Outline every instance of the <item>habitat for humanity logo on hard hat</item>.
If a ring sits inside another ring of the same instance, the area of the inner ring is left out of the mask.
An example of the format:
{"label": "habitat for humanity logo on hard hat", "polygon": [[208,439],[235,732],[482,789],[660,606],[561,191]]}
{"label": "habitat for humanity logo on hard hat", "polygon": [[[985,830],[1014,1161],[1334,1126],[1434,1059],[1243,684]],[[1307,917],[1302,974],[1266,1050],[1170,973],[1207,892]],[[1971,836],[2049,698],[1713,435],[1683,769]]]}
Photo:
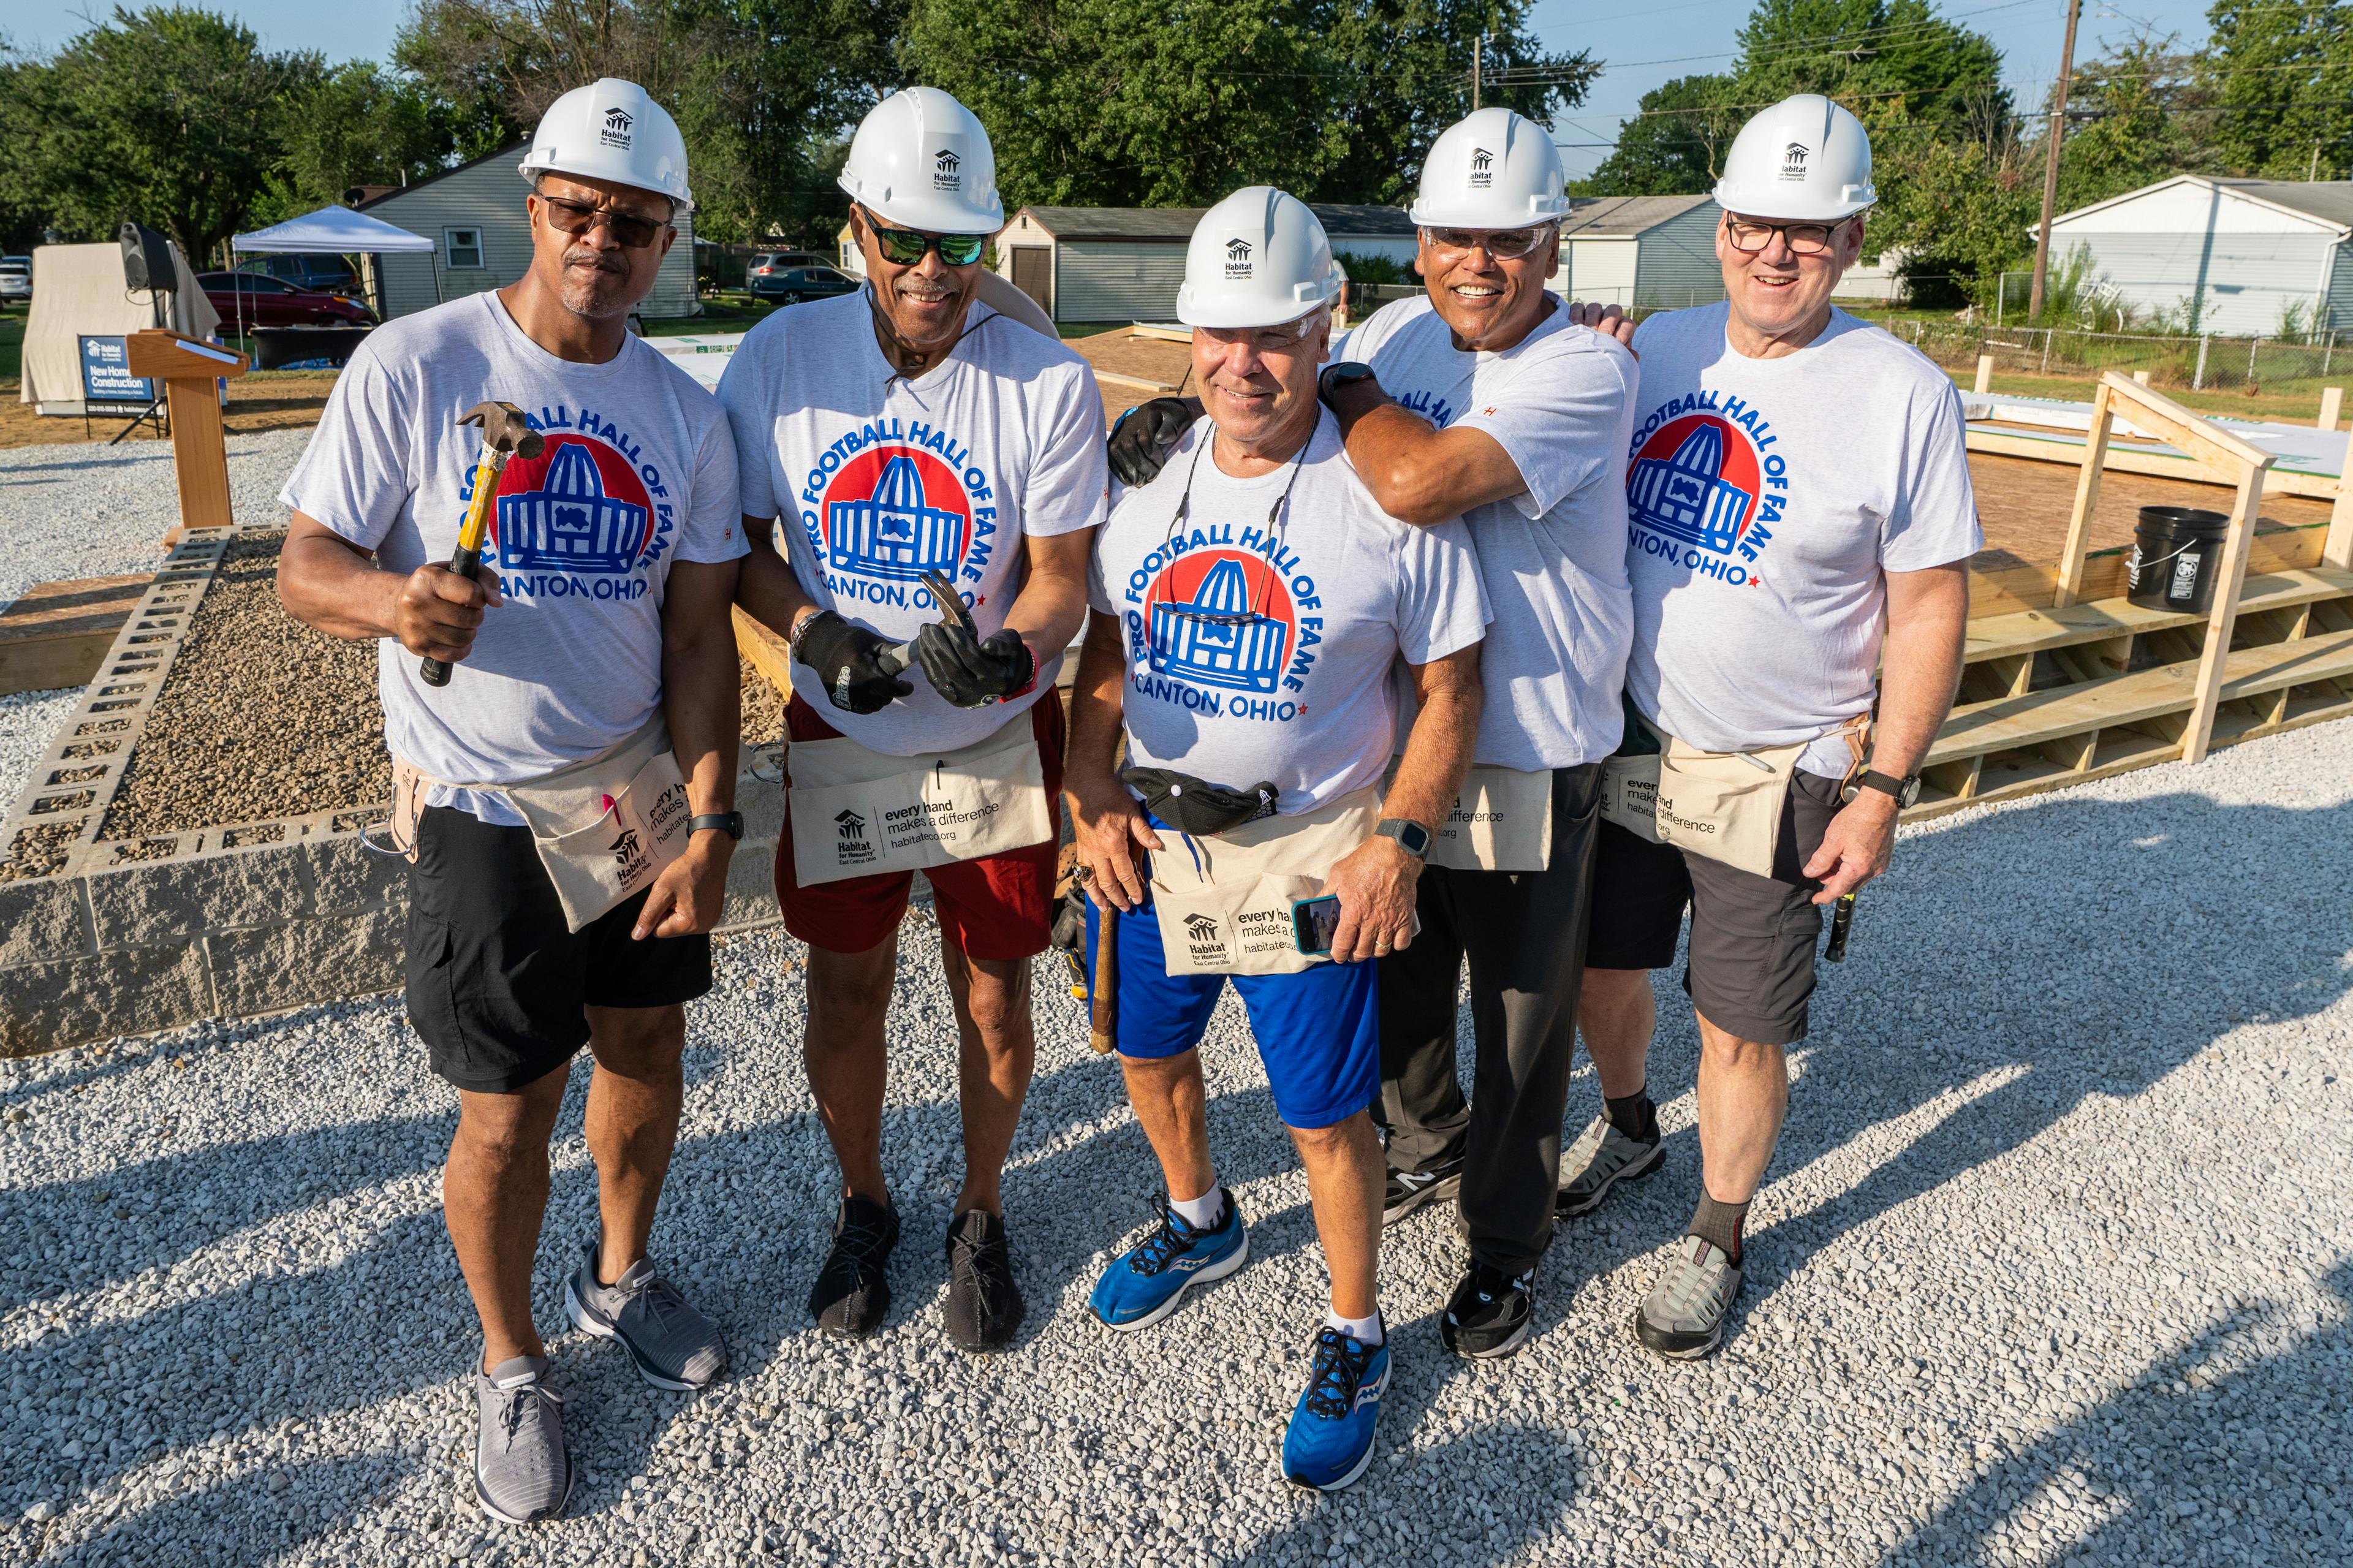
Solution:
{"label": "habitat for humanity logo on hard hat", "polygon": [[960,194],[963,187],[962,163],[964,155],[955,146],[942,146],[934,154],[933,162],[933,186],[934,190]]}
{"label": "habitat for humanity logo on hard hat", "polygon": [[1627,476],[1630,544],[1646,554],[1682,564],[1694,573],[1737,587],[1762,580],[1756,567],[1787,504],[1788,469],[1767,421],[1741,399],[1709,389],[1670,401],[1657,408],[1637,430]]}
{"label": "habitat for humanity logo on hard hat", "polygon": [[1491,189],[1493,183],[1493,154],[1484,147],[1474,147],[1470,162],[1469,188],[1476,190]]}
{"label": "habitat for humanity logo on hard hat", "polygon": [[[527,417],[547,438],[540,457],[512,459],[501,470],[485,560],[498,571],[502,594],[520,600],[548,601],[559,599],[635,600],[649,591],[651,570],[670,546],[675,528],[673,496],[640,442],[592,410],[553,405]],[[459,499],[470,500],[470,475]]]}
{"label": "habitat for humanity logo on hard hat", "polygon": [[628,110],[615,105],[605,110],[603,126],[599,139],[605,145],[624,151],[629,150],[634,121]]}
{"label": "habitat for humanity logo on hard hat", "polygon": [[912,633],[936,605],[921,580],[932,572],[974,588],[983,581],[996,545],[997,513],[989,476],[966,447],[928,422],[891,417],[871,421],[831,443],[805,478],[799,495],[804,532],[836,604],[908,612],[903,628]]}
{"label": "habitat for humanity logo on hard hat", "polygon": [[1250,239],[1237,236],[1226,242],[1225,278],[1235,279],[1249,279],[1252,275],[1252,259],[1254,246]]}
{"label": "habitat for humanity logo on hard hat", "polygon": [[1803,181],[1807,175],[1807,163],[1811,151],[1801,142],[1790,142],[1785,146],[1779,178],[1788,181]]}

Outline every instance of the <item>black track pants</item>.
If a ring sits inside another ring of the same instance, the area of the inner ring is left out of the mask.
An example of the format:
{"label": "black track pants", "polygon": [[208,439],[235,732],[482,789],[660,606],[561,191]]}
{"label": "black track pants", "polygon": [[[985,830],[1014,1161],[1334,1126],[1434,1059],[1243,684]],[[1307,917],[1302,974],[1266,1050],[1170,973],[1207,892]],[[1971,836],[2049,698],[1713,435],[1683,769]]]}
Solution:
{"label": "black track pants", "polygon": [[[1423,871],[1418,889],[1421,931],[1407,950],[1379,959],[1382,1091],[1377,1115],[1388,1131],[1388,1163],[1401,1171],[1428,1171],[1460,1154],[1465,1158],[1460,1200],[1461,1222],[1475,1258],[1515,1274],[1534,1265],[1551,1240],[1563,1116],[1573,1060],[1598,822],[1600,763],[1554,770],[1550,868],[1542,872],[1464,871],[1432,866]],[[1466,1104],[1457,1079],[1457,977],[1468,958],[1475,1057],[1472,1099]]]}

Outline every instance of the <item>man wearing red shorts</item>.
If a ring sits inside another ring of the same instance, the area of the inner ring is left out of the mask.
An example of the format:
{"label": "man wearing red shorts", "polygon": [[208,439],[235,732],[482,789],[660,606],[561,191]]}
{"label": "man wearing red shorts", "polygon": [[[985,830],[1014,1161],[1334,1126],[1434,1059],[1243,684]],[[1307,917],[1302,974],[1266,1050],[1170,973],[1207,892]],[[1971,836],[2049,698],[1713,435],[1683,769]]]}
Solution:
{"label": "man wearing red shorts", "polygon": [[[887,1260],[900,1233],[881,1157],[886,1016],[913,869],[932,885],[958,1033],[965,1173],[947,1233],[948,1330],[965,1349],[1001,1349],[1023,1314],[1007,1247],[999,1181],[1033,1067],[1029,961],[1047,945],[1058,844],[1062,708],[1052,680],[1083,616],[1086,569],[1107,483],[1100,397],[1084,360],[986,300],[997,281],[979,264],[983,244],[1003,223],[987,134],[949,94],[920,87],[886,98],[859,127],[843,176],[870,283],[859,293],[782,310],[746,336],[719,389],[738,442],[749,554],[737,602],[793,644],[795,689],[788,710],[788,812],[775,875],[786,930],[810,946],[804,1063],[844,1182],[831,1247],[808,1301],[819,1328],[848,1337],[871,1333],[889,1310]],[[944,611],[933,585],[952,585],[962,608]]]}

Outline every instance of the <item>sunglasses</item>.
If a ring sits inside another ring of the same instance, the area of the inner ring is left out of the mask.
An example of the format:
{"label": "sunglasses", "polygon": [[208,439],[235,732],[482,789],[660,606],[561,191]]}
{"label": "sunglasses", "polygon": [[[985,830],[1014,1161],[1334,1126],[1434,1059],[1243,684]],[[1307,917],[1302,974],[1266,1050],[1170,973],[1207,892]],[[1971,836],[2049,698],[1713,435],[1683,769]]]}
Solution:
{"label": "sunglasses", "polygon": [[570,236],[586,235],[601,221],[608,226],[616,243],[625,248],[637,249],[649,246],[658,235],[671,226],[668,220],[637,216],[572,200],[541,195],[540,199],[545,209],[547,222],[553,230]]}
{"label": "sunglasses", "polygon": [[887,227],[869,221],[883,258],[893,265],[910,268],[921,264],[927,250],[937,249],[944,266],[964,268],[979,260],[989,236],[984,235],[929,235],[917,231]]}
{"label": "sunglasses", "polygon": [[1549,237],[1555,226],[1546,224],[1505,230],[1486,230],[1434,226],[1422,230],[1435,250],[1446,255],[1462,256],[1474,248],[1481,248],[1495,260],[1516,260],[1529,256]]}
{"label": "sunglasses", "polygon": [[1779,234],[1792,254],[1799,256],[1822,255],[1831,248],[1832,238],[1841,226],[1815,224],[1777,225],[1726,217],[1724,230],[1732,247],[1744,254],[1755,255],[1767,249],[1774,236]]}

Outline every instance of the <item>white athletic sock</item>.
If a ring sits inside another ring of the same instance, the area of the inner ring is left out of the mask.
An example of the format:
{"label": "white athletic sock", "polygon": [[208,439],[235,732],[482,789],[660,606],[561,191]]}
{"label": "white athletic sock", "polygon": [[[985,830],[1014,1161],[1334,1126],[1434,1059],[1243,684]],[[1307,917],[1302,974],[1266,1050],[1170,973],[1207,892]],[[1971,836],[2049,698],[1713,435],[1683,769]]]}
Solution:
{"label": "white athletic sock", "polygon": [[1384,1342],[1385,1335],[1379,1312],[1361,1319],[1351,1319],[1341,1316],[1335,1310],[1327,1309],[1326,1325],[1348,1334],[1367,1346],[1377,1346]]}
{"label": "white athletic sock", "polygon": [[1181,1217],[1196,1231],[1208,1231],[1215,1228],[1221,1219],[1226,1207],[1223,1191],[1213,1178],[1208,1191],[1198,1197],[1187,1200],[1171,1199],[1169,1209]]}

